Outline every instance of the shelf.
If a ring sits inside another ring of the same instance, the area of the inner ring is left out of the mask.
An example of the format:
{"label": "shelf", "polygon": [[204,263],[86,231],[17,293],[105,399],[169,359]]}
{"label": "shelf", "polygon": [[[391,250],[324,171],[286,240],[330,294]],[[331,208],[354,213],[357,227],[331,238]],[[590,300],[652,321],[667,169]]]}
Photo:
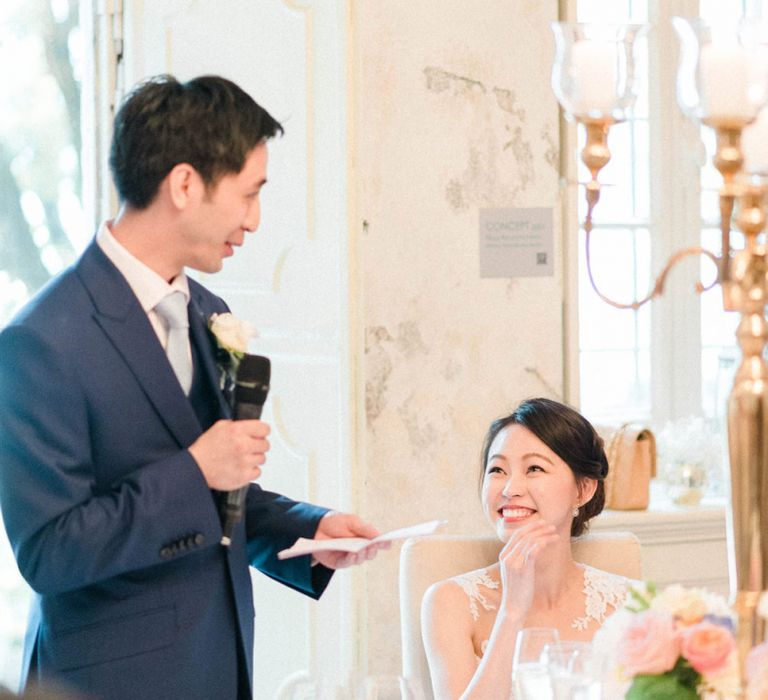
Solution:
{"label": "shelf", "polygon": [[606,510],[591,522],[590,531],[622,530],[633,532],[641,541],[643,562],[643,577],[660,585],[679,583],[688,586],[702,586],[719,593],[728,593],[728,564],[726,530],[726,505],[724,499],[705,499],[697,506],[680,506],[658,497],[658,490],[654,489],[651,505],[647,511],[624,511]]}

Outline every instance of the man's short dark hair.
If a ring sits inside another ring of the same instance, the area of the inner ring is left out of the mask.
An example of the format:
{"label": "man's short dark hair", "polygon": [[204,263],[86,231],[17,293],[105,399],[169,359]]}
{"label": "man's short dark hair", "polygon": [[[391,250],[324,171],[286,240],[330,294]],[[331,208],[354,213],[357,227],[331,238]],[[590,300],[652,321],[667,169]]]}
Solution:
{"label": "man's short dark hair", "polygon": [[120,200],[137,209],[145,209],[156,196],[160,183],[178,163],[188,163],[199,173],[208,188],[213,187],[223,175],[241,172],[248,154],[261,142],[283,132],[282,126],[235,83],[219,76],[202,76],[182,84],[171,75],[160,75],[142,82],[127,95],[115,118],[109,164]]}

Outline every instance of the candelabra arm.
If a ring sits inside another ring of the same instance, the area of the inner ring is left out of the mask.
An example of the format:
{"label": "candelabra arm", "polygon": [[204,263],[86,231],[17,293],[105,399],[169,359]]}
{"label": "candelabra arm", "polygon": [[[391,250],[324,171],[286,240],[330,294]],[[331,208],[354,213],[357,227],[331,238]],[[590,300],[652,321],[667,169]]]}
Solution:
{"label": "candelabra arm", "polygon": [[[628,303],[618,302],[610,298],[600,291],[594,279],[591,262],[591,232],[592,228],[591,219],[587,219],[584,223],[587,272],[590,283],[595,293],[606,303],[618,309],[629,309],[636,310],[645,304],[663,293],[666,280],[673,267],[685,258],[694,255],[700,255],[709,258],[718,269],[719,263],[717,256],[709,250],[698,246],[682,249],[676,252],[669,258],[661,272],[656,279],[651,291],[644,297]],[[700,280],[695,283],[695,291],[700,294],[710,289],[718,283],[717,273],[712,282],[705,286]]]}
{"label": "candelabra arm", "polygon": [[737,297],[739,293],[738,285],[731,283],[731,248],[730,241],[731,223],[736,197],[741,194],[736,179],[742,168],[744,161],[741,145],[741,136],[744,125],[743,121],[725,121],[704,119],[702,123],[715,129],[716,139],[716,146],[713,163],[723,178],[719,199],[721,232],[721,255],[719,263],[719,279],[722,291],[724,309],[730,311],[740,309],[740,303]]}
{"label": "candelabra arm", "polygon": [[[591,286],[601,300],[618,309],[637,309],[662,293],[666,278],[670,271],[680,260],[691,255],[703,255],[710,258],[719,270],[718,258],[712,253],[700,247],[687,248],[673,254],[656,280],[652,290],[645,298],[626,303],[617,302],[600,291],[594,279],[591,262],[591,235],[593,227],[593,212],[600,198],[601,185],[598,179],[599,172],[610,160],[611,156],[607,141],[609,131],[615,120],[611,118],[601,119],[579,119],[586,131],[586,142],[581,154],[582,161],[591,174],[591,179],[585,186],[587,210],[583,226],[585,233],[585,246],[587,273]],[[694,287],[698,293],[708,290],[720,280],[719,273],[710,285],[704,286],[699,280]]]}
{"label": "candelabra arm", "polygon": [[[719,197],[719,202],[721,225],[721,230],[722,252],[719,265],[719,277],[720,281],[723,285],[724,295],[726,287],[730,280],[730,224],[733,212],[735,199],[734,194],[730,192],[730,188],[724,188]],[[732,308],[725,310],[735,310]]]}

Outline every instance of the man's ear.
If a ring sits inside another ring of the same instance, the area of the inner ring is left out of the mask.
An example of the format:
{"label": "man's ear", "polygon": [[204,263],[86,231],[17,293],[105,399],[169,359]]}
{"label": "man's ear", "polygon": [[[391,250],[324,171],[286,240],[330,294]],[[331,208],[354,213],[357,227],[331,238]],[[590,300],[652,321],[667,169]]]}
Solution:
{"label": "man's ear", "polygon": [[172,168],[165,178],[165,182],[172,205],[181,211],[185,209],[190,205],[201,200],[205,190],[204,184],[201,177],[195,168],[187,163],[179,163]]}

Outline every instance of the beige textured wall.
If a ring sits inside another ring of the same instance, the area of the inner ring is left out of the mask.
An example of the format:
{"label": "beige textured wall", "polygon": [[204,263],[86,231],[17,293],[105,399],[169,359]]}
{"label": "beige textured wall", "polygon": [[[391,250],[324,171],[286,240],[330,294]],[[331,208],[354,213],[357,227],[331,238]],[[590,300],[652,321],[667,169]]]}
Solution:
{"label": "beige textured wall", "polygon": [[[556,233],[560,227],[558,181],[558,111],[548,83],[552,52],[548,23],[558,15],[556,1],[354,0],[352,10],[353,173],[354,191],[352,267],[357,293],[355,314],[360,331],[359,376],[366,392],[360,408],[356,481],[361,512],[384,529],[432,518],[447,518],[447,532],[483,532],[485,528],[476,494],[479,446],[487,424],[526,396],[563,394],[562,242],[556,234],[554,277],[480,280],[478,254],[478,209],[488,207],[553,207]],[[367,656],[369,672],[391,672],[399,668],[399,617],[397,603],[397,552],[390,552],[360,570],[362,654]]]}

